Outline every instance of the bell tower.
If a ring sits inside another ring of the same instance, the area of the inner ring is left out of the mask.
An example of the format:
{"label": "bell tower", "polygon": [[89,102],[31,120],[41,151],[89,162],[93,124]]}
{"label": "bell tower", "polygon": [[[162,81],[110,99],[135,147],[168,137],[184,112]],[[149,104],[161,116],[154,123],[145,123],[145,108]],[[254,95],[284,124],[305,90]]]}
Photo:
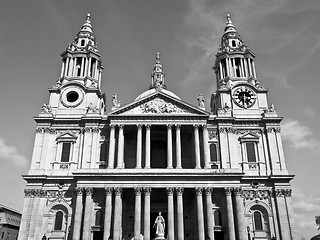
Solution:
{"label": "bell tower", "polygon": [[101,75],[103,68],[101,58],[91,23],[90,14],[87,14],[87,17],[79,32],[73,41],[67,47],[65,51],[61,54],[62,60],[61,74],[55,86],[49,89],[50,95],[49,104],[52,114],[58,117],[63,117],[79,115],[82,116],[90,113],[103,114],[105,110],[105,96],[101,91]]}
{"label": "bell tower", "polygon": [[249,47],[245,43],[237,31],[231,20],[230,14],[227,14],[227,20],[226,24],[218,52],[216,55],[216,60],[213,68],[216,74],[217,90],[216,92],[212,94],[211,103],[211,111],[215,114],[221,113],[234,116],[249,116],[260,115],[269,108],[267,101],[267,91],[260,83],[257,77],[254,59],[255,59],[255,55]]}

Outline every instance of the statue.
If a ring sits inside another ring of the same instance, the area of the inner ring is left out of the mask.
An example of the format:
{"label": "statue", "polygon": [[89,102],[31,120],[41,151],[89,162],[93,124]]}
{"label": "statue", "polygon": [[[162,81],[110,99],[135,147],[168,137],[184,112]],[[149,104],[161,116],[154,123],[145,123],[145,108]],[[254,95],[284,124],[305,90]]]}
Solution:
{"label": "statue", "polygon": [[206,106],[204,104],[205,100],[203,96],[201,95],[203,94],[199,94],[199,96],[197,98],[198,102],[198,106],[201,108],[204,108]]}
{"label": "statue", "polygon": [[154,239],[166,239],[164,238],[165,230],[165,221],[161,214],[161,212],[159,212],[159,214],[155,220],[153,227],[154,228],[156,228],[156,238]]}
{"label": "statue", "polygon": [[121,101],[119,101],[117,97],[117,93],[114,93],[112,96],[112,107],[116,108],[120,107],[121,103]]}
{"label": "statue", "polygon": [[42,107],[42,109],[41,113],[51,113],[52,110],[50,105],[49,104],[45,102]]}

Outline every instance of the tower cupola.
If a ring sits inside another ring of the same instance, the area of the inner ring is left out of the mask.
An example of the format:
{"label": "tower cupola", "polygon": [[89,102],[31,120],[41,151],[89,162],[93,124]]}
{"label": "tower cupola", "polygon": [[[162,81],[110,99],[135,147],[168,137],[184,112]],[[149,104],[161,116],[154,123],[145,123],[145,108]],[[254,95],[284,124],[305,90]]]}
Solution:
{"label": "tower cupola", "polygon": [[215,64],[213,68],[216,74],[218,88],[228,88],[232,87],[235,83],[244,82],[250,82],[255,86],[257,79],[254,62],[255,54],[251,50],[245,43],[236,29],[231,20],[230,14],[227,14],[227,20],[226,25],[224,31],[216,58]]}
{"label": "tower cupola", "polygon": [[101,73],[103,69],[101,58],[91,23],[91,17],[89,12],[85,21],[77,35],[73,41],[67,47],[65,51],[61,54],[62,58],[62,65],[60,78],[58,82],[61,85],[69,83],[71,81],[75,81],[82,84],[87,87],[100,89],[101,81]]}
{"label": "tower cupola", "polygon": [[153,66],[153,71],[151,75],[151,84],[150,89],[152,88],[159,89],[163,88],[166,89],[166,87],[164,81],[165,76],[162,65],[161,66],[160,59],[160,52],[157,52],[156,55],[156,61],[154,67]]}

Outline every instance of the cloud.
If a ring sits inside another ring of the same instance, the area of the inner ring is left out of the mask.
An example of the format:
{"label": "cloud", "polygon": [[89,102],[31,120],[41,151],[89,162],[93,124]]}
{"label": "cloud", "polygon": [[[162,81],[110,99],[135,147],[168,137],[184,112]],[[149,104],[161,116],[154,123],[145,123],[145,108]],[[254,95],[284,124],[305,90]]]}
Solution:
{"label": "cloud", "polygon": [[307,149],[314,152],[318,153],[320,148],[320,143],[317,139],[312,137],[313,133],[308,126],[302,125],[299,121],[290,119],[289,119],[282,124],[282,136],[284,140],[288,142],[290,147],[296,150]]}
{"label": "cloud", "polygon": [[293,195],[292,199],[293,201],[294,215],[298,234],[299,233],[310,234],[309,236],[304,236],[309,238],[317,234],[317,227],[315,223],[315,217],[316,215],[320,215],[320,195],[313,196],[309,196],[302,190],[298,188],[294,188],[293,191]]}
{"label": "cloud", "polygon": [[15,146],[9,145],[6,144],[5,141],[1,135],[0,137],[0,159],[2,160],[9,161],[13,163],[18,166],[26,166],[28,163],[28,159],[24,156],[20,154]]}

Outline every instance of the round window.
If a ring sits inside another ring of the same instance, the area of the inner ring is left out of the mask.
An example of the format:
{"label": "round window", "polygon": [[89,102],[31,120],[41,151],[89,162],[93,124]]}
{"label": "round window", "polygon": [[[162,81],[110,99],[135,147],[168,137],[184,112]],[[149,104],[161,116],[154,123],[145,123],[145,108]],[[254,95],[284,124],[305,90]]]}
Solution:
{"label": "round window", "polygon": [[67,94],[66,98],[67,96],[67,101],[72,103],[78,100],[79,96],[79,94],[77,92],[73,91],[72,91],[68,93]]}

